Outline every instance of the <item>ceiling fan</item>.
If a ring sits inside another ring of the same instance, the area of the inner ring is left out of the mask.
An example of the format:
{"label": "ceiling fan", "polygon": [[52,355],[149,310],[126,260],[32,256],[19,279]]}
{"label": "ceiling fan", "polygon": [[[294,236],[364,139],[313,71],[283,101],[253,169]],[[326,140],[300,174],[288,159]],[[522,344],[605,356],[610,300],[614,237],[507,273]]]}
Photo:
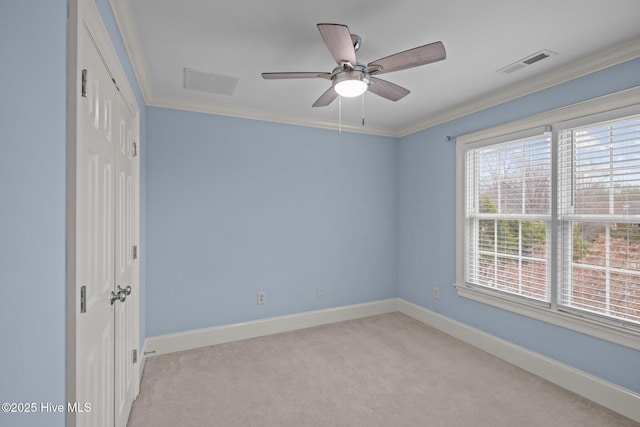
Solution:
{"label": "ceiling fan", "polygon": [[351,33],[346,25],[321,23],[317,25],[319,31],[332,56],[338,65],[330,72],[272,72],[262,73],[263,79],[280,79],[321,78],[332,81],[332,86],[314,103],[313,107],[328,106],[337,96],[352,97],[359,96],[368,90],[373,93],[389,100],[396,101],[408,95],[410,91],[393,83],[374,77],[378,75],[428,64],[446,59],[445,46],[439,41],[394,54],[377,60],[365,65],[357,62],[356,55],[361,43],[361,38],[357,35]]}

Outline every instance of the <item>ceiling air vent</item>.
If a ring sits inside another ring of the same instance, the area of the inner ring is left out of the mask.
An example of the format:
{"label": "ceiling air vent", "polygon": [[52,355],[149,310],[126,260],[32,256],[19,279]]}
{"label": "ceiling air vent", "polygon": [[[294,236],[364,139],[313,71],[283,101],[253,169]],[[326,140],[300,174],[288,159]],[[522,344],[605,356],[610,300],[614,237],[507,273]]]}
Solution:
{"label": "ceiling air vent", "polygon": [[543,50],[533,54],[529,56],[497,70],[499,72],[505,74],[510,74],[514,72],[538,62],[545,59],[550,57],[554,52],[547,50]]}
{"label": "ceiling air vent", "polygon": [[188,68],[184,68],[184,88],[186,89],[200,91],[215,94],[231,96],[233,93],[239,80],[239,77],[226,76],[198,71]]}

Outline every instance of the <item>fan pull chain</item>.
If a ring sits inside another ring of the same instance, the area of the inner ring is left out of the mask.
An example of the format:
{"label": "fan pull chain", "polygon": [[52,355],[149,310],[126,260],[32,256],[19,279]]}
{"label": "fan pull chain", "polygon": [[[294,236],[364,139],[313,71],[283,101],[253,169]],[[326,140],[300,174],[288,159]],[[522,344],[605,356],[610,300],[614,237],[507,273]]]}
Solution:
{"label": "fan pull chain", "polygon": [[362,94],[362,126],[366,125],[365,124],[365,100],[364,102],[365,94],[366,92]]}

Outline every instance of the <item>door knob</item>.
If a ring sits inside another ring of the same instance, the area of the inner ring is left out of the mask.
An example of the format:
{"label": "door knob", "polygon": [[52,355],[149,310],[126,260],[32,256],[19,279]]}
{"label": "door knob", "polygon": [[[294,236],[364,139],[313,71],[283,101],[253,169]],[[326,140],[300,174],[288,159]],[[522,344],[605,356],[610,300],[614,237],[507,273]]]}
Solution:
{"label": "door knob", "polygon": [[125,286],[127,287],[123,288],[120,286],[117,287],[118,292],[117,293],[113,291],[111,293],[111,297],[110,301],[112,306],[118,299],[121,303],[126,301],[126,297],[131,294],[132,290],[131,286]]}
{"label": "door knob", "polygon": [[111,294],[110,302],[112,306],[118,299],[120,302],[124,302],[126,299],[126,294],[125,294],[122,292],[114,293],[116,292],[112,291]]}

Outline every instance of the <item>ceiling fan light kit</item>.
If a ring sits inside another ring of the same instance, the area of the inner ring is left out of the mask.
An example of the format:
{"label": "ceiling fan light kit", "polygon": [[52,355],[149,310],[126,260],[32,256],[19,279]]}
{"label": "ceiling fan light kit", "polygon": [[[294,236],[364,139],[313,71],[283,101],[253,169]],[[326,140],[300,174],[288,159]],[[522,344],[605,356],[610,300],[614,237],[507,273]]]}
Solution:
{"label": "ceiling fan light kit", "polygon": [[402,70],[444,60],[447,56],[442,42],[436,42],[394,54],[369,63],[366,66],[356,61],[356,52],[361,44],[361,38],[356,35],[352,35],[346,25],[336,24],[316,24],[326,45],[338,66],[331,73],[321,72],[286,72],[262,73],[262,78],[267,79],[320,78],[331,80],[332,86],[314,103],[313,107],[329,106],[337,96],[354,97],[361,95],[368,90],[377,95],[392,101],[397,101],[410,93],[410,91],[393,83],[374,77],[375,75]]}
{"label": "ceiling fan light kit", "polygon": [[367,89],[370,83],[370,78],[369,73],[367,73],[362,65],[358,65],[352,69],[340,70],[332,77],[333,87],[337,94],[344,97],[356,97],[363,94]]}

